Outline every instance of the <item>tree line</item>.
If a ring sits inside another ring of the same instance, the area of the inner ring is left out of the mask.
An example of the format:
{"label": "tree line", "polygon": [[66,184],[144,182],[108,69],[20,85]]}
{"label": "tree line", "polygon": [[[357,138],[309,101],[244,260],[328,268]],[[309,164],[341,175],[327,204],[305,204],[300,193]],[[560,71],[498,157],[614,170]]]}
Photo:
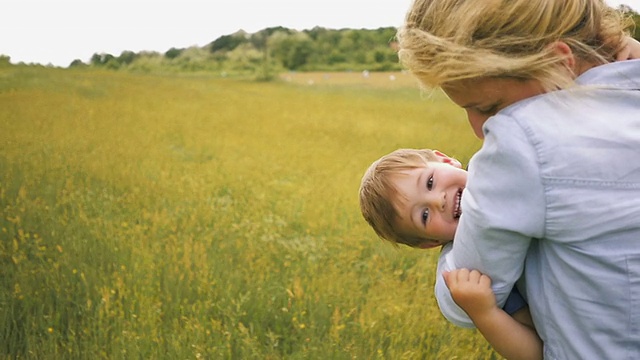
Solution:
{"label": "tree line", "polygon": [[[71,62],[70,67],[91,67],[142,72],[212,72],[224,75],[252,74],[260,78],[268,79],[283,71],[396,71],[401,69],[397,55],[397,45],[395,38],[397,27],[383,27],[376,29],[330,29],[321,27],[300,31],[282,27],[271,27],[251,34],[241,30],[235,33],[222,36],[202,47],[172,48],[163,53],[148,51],[139,52],[125,51],[118,55],[95,52],[87,64],[78,59]],[[633,36],[640,41],[640,15],[628,6],[622,5],[618,8],[627,13],[634,21],[636,25]]]}
{"label": "tree line", "polygon": [[232,75],[252,73],[266,78],[283,71],[339,71],[354,70],[384,71],[401,70],[398,61],[395,37],[397,29],[393,27],[383,27],[376,29],[329,29],[321,27],[301,31],[280,27],[271,27],[252,34],[242,31],[220,37],[203,47],[172,48],[163,53],[146,51],[135,53],[131,51],[124,51],[118,56],[102,53],[94,53],[88,64],[76,59],[72,62],[69,67],[99,67],[116,70],[126,70],[146,72],[162,71],[189,72],[215,72]]}

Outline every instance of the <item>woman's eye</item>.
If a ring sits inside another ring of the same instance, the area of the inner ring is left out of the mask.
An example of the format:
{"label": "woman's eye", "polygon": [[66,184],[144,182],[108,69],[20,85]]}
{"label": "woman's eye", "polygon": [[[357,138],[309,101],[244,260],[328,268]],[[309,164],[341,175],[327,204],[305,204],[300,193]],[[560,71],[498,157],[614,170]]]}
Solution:
{"label": "woman's eye", "polygon": [[483,115],[493,115],[498,111],[496,111],[498,107],[497,105],[491,105],[493,106],[483,109],[477,109],[478,112]]}
{"label": "woman's eye", "polygon": [[425,209],[422,214],[422,221],[423,225],[426,225],[429,215],[429,210],[427,209]]}
{"label": "woman's eye", "polygon": [[430,176],[427,181],[426,186],[428,190],[432,190],[433,186],[433,176]]}

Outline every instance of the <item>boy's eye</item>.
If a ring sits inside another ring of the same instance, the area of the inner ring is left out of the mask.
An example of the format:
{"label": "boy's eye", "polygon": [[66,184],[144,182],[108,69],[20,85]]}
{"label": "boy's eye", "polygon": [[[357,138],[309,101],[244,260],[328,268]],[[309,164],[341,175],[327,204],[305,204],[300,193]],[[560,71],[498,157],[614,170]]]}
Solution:
{"label": "boy's eye", "polygon": [[429,215],[429,210],[427,209],[425,209],[422,214],[421,220],[422,220],[423,225],[426,225]]}
{"label": "boy's eye", "polygon": [[433,186],[433,176],[430,176],[427,181],[426,186],[428,190],[432,190]]}

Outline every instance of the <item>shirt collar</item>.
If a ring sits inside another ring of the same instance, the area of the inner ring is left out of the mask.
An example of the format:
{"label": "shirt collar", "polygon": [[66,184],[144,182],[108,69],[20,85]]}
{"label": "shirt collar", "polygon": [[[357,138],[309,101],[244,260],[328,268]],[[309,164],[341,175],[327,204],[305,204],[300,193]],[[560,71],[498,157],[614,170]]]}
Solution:
{"label": "shirt collar", "polygon": [[582,74],[575,80],[578,85],[613,86],[622,90],[636,90],[640,89],[640,59],[635,60],[628,60],[605,64],[591,68]]}

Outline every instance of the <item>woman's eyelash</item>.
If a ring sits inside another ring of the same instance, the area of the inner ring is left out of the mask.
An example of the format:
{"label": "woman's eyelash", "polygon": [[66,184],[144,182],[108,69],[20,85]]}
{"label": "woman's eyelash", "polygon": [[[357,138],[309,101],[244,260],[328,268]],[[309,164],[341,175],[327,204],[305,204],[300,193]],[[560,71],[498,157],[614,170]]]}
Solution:
{"label": "woman's eyelash", "polygon": [[495,113],[498,107],[498,105],[494,105],[490,107],[485,109],[477,109],[478,112],[482,114],[491,114]]}

